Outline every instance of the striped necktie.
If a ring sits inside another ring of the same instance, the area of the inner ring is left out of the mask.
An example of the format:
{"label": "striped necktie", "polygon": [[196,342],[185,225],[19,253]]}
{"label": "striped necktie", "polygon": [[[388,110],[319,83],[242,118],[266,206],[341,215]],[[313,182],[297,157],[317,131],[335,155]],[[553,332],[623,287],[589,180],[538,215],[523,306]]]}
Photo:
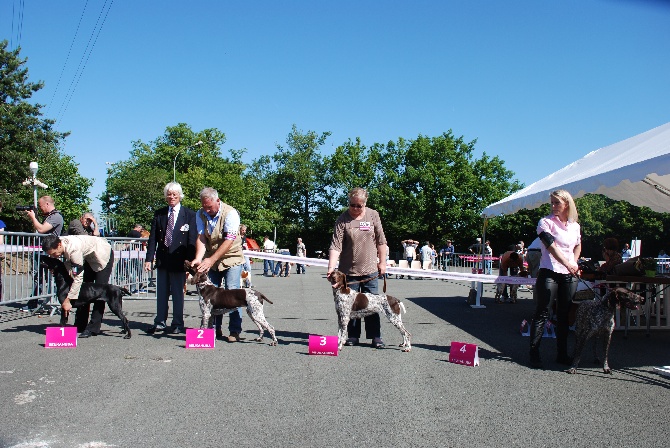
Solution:
{"label": "striped necktie", "polygon": [[164,241],[166,246],[169,248],[171,244],[172,240],[174,223],[174,212],[173,208],[170,208],[170,210],[168,220],[165,237]]}

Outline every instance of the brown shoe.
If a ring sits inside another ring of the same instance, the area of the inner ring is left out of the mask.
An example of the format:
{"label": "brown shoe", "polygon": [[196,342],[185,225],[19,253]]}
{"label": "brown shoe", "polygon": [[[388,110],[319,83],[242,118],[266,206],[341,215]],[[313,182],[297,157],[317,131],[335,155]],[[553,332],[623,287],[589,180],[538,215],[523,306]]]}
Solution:
{"label": "brown shoe", "polygon": [[227,337],[227,341],[230,342],[238,342],[243,338],[240,338],[239,333],[232,333]]}

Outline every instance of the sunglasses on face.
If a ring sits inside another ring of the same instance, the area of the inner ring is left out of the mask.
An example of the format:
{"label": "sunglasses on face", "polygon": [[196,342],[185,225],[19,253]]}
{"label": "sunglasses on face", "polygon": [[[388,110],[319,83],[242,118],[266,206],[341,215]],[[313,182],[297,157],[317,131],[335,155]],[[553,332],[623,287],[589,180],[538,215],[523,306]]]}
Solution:
{"label": "sunglasses on face", "polygon": [[358,208],[359,209],[364,207],[364,205],[349,203],[349,207],[356,208]]}

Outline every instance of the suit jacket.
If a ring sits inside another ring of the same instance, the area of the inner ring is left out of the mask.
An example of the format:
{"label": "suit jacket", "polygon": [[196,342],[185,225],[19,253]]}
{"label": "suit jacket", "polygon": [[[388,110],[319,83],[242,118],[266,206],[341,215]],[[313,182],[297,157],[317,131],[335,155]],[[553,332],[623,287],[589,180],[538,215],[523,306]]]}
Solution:
{"label": "suit jacket", "polygon": [[156,211],[152,221],[151,230],[148,242],[146,261],[153,261],[155,256],[156,268],[163,269],[174,272],[184,271],[184,260],[192,260],[195,256],[195,248],[197,236],[196,219],[196,213],[192,210],[182,205],[176,218],[170,248],[166,247],[164,243],[168,219],[169,207],[165,207]]}

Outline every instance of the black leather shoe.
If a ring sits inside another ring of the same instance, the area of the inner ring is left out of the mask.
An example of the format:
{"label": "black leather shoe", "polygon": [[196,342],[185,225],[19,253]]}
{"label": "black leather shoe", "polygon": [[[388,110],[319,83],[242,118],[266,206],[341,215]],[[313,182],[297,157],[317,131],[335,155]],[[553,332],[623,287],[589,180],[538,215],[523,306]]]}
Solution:
{"label": "black leather shoe", "polygon": [[78,338],[88,338],[92,336],[97,336],[97,333],[94,333],[88,330],[86,330],[79,334]]}
{"label": "black leather shoe", "polygon": [[157,332],[162,332],[166,331],[166,329],[165,325],[159,324],[155,325],[152,325],[144,331],[148,334],[153,334]]}
{"label": "black leather shoe", "polygon": [[372,347],[376,349],[381,349],[385,348],[385,344],[383,342],[381,338],[374,338],[371,344]]}
{"label": "black leather shoe", "polygon": [[357,338],[348,338],[345,342],[344,346],[355,346],[359,344],[359,339]]}
{"label": "black leather shoe", "polygon": [[172,330],[172,334],[180,334],[185,333],[185,330],[182,328],[178,327],[174,327]]}

